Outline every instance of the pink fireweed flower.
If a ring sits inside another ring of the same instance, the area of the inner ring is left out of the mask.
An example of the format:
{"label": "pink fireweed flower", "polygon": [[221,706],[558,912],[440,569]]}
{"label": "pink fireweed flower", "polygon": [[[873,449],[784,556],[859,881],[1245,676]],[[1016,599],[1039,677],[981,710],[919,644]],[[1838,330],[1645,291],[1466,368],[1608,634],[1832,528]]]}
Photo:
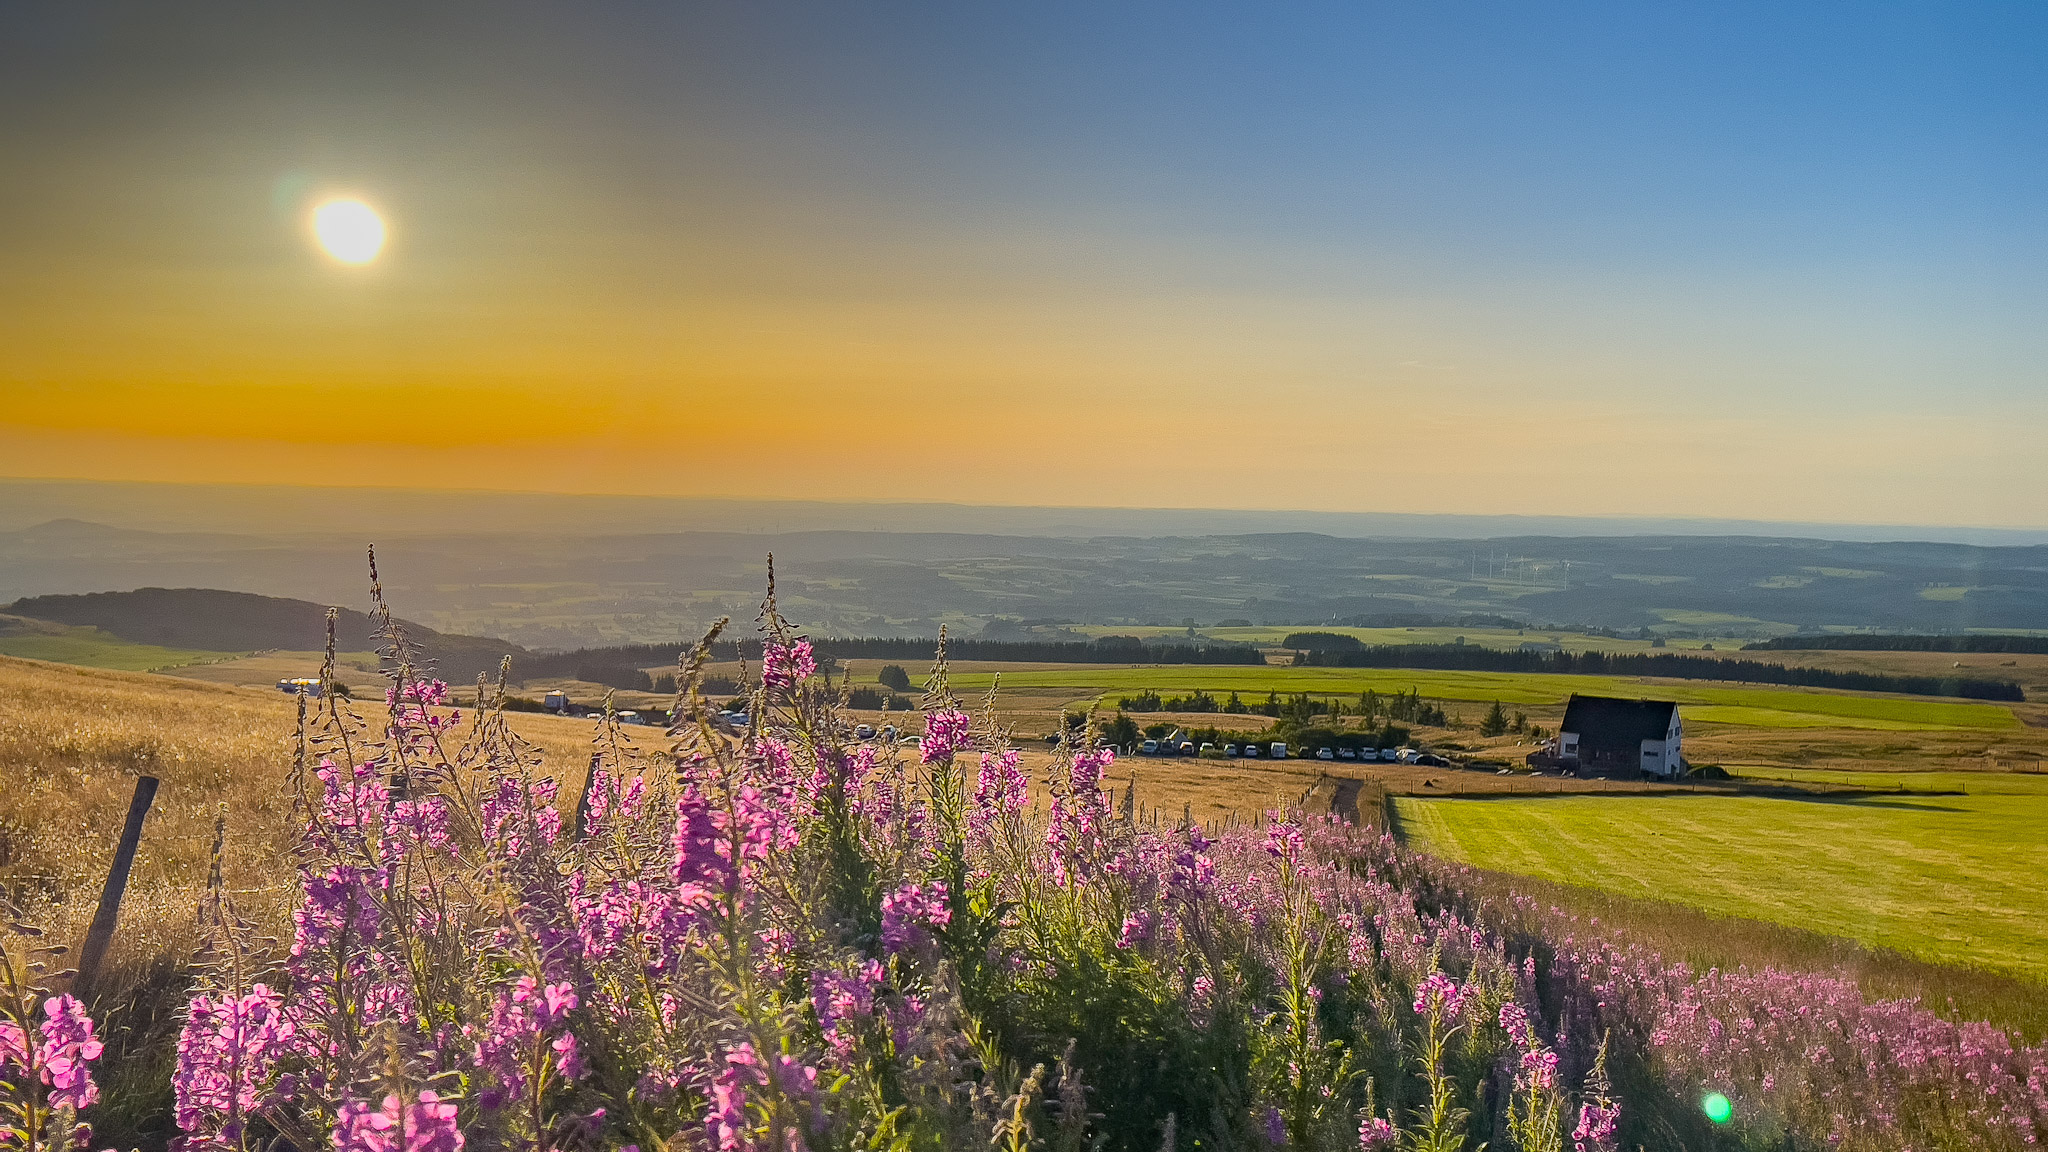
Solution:
{"label": "pink fireweed flower", "polygon": [[1439,971],[1431,973],[1418,987],[1413,1009],[1418,1016],[1436,1015],[1441,1019],[1455,1019],[1463,1014],[1467,991],[1445,974]]}
{"label": "pink fireweed flower", "polygon": [[763,653],[762,680],[771,689],[786,690],[807,679],[816,672],[816,662],[812,645],[808,639],[800,639],[792,645],[786,646],[773,642],[766,643]]}
{"label": "pink fireweed flower", "polygon": [[885,949],[891,952],[901,951],[911,943],[920,925],[938,928],[947,926],[951,919],[947,885],[942,881],[935,881],[925,888],[913,882],[905,884],[894,892],[885,894],[882,900],[882,942]]}
{"label": "pink fireweed flower", "polygon": [[1387,1119],[1376,1117],[1367,1117],[1361,1124],[1359,1131],[1359,1145],[1362,1152],[1382,1152],[1393,1149],[1397,1145],[1400,1133]]}
{"label": "pink fireweed flower", "polygon": [[969,744],[971,732],[971,718],[965,713],[952,710],[943,710],[928,713],[925,720],[925,733],[922,740],[921,761],[926,764],[951,759]]}
{"label": "pink fireweed flower", "polygon": [[371,886],[382,881],[351,866],[337,866],[322,874],[303,877],[304,896],[293,914],[295,931],[290,953],[294,958],[305,958],[336,945],[345,936],[356,947],[374,943],[381,935],[381,911]]}
{"label": "pink fireweed flower", "polygon": [[1554,1051],[1538,1046],[1524,1052],[1519,1062],[1518,1084],[1526,1089],[1549,1091],[1556,1088],[1559,1057]]}
{"label": "pink fireweed flower", "polygon": [[396,1095],[387,1096],[378,1110],[361,1101],[347,1101],[340,1108],[331,1138],[336,1152],[459,1152],[466,1142],[458,1122],[456,1105],[441,1103],[438,1093],[423,1089],[414,1105],[404,1107]]}
{"label": "pink fireweed flower", "polygon": [[977,837],[985,837],[1002,817],[1022,813],[1027,800],[1028,782],[1020,764],[1020,755],[1015,749],[1008,749],[999,754],[981,753],[980,769],[972,807],[968,815],[969,828]]}
{"label": "pink fireweed flower", "polygon": [[747,1147],[750,1126],[747,1114],[747,1084],[751,1081],[752,1045],[742,1044],[739,1050],[728,1054],[728,1063],[711,1084],[704,1122],[709,1143],[721,1152],[739,1152]]}
{"label": "pink fireweed flower", "polygon": [[1266,849],[1269,854],[1287,863],[1298,862],[1305,846],[1305,836],[1301,827],[1290,819],[1284,818],[1280,812],[1268,813],[1269,821],[1266,840]]}
{"label": "pink fireweed flower", "polygon": [[238,1143],[244,1117],[268,1101],[270,1079],[279,1060],[293,1052],[298,1028],[284,1010],[284,997],[260,982],[242,997],[223,996],[217,1001],[203,994],[194,997],[187,1010],[187,1020],[177,1044],[177,1061],[172,1076],[175,1099],[175,1119],[181,1130],[194,1135],[206,1133],[224,1146]]}
{"label": "pink fireweed flower", "polygon": [[[39,1065],[39,1078],[50,1090],[46,1100],[50,1107],[83,1110],[98,1100],[98,1090],[85,1065],[101,1056],[102,1044],[94,1037],[94,1025],[81,1003],[69,994],[47,999],[43,1005],[44,1019],[37,1031],[41,1041],[31,1054],[27,1037],[21,1027],[11,1022],[0,1023],[0,1079],[19,1074],[33,1062]],[[0,1148],[5,1146],[5,1134],[0,1132]]]}
{"label": "pink fireweed flower", "polygon": [[875,993],[885,980],[885,970],[879,960],[865,960],[851,975],[821,970],[813,972],[811,978],[813,1007],[828,1043],[841,1058],[850,1053],[856,1041],[855,1023],[873,1015]]}
{"label": "pink fireweed flower", "polygon": [[1527,1046],[1533,1042],[1533,1035],[1526,1010],[1516,1003],[1510,1001],[1502,1004],[1498,1017],[1500,1026],[1507,1034],[1511,1041],[1518,1045]]}
{"label": "pink fireweed flower", "polygon": [[[777,1053],[765,1061],[749,1042],[742,1042],[725,1052],[726,1065],[711,1083],[704,1123],[710,1143],[722,1152],[739,1152],[750,1147],[751,1124],[747,1114],[748,1090],[775,1086],[793,1103],[810,1106],[813,1122],[816,1118],[817,1069],[785,1054]],[[801,1152],[806,1147],[800,1131],[793,1127],[784,1130],[780,1147],[787,1152]]]}
{"label": "pink fireweed flower", "polygon": [[1614,1137],[1620,1113],[1620,1105],[1600,1102],[1588,1102],[1581,1106],[1573,1137],[1575,1152],[1609,1152],[1614,1146]]}
{"label": "pink fireweed flower", "polygon": [[[580,1079],[584,1070],[575,1038],[565,1029],[570,1015],[579,1005],[579,997],[570,983],[563,982],[542,986],[532,975],[522,975],[501,989],[480,1035],[475,1029],[465,1029],[476,1037],[473,1059],[480,1070],[489,1072],[497,1087],[479,1094],[479,1101],[488,1109],[525,1094],[530,1074],[542,1071],[535,1062],[550,1064],[566,1080]],[[550,1060],[539,1055],[543,1046],[555,1054]]]}
{"label": "pink fireweed flower", "polygon": [[1128,949],[1151,938],[1155,917],[1150,913],[1140,909],[1127,915],[1122,924],[1116,946],[1120,949]]}

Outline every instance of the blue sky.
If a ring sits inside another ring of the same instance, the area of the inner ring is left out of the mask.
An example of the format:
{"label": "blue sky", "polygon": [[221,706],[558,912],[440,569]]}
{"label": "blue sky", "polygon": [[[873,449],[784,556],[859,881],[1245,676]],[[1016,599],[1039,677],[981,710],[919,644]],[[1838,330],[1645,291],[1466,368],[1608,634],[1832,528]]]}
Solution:
{"label": "blue sky", "polygon": [[[846,495],[1094,503],[1190,503],[1412,511],[1683,514],[2039,525],[2031,493],[2043,486],[2043,173],[2048,114],[2048,16],[2027,5],[873,5],[592,5],[20,6],[0,16],[0,141],[27,175],[0,196],[0,299],[19,303],[0,385],[51,396],[0,430],[29,471],[62,471],[99,443],[131,478],[233,479],[272,470],[290,412],[221,393],[241,419],[231,434],[101,418],[233,387],[469,389],[581,390],[600,417],[559,444],[530,483],[582,491],[645,487],[603,461],[665,448],[630,412],[704,411],[739,428],[785,428],[806,451],[828,447],[878,390],[919,397],[894,423],[921,430],[926,407],[1044,437],[1085,406],[1097,427],[1263,423],[1299,447],[1274,467],[1232,477],[1144,447],[1054,472],[989,455],[928,492],[929,470],[878,464]],[[391,214],[397,243],[380,279],[342,285],[306,253],[296,215],[326,188],[359,190]],[[429,476],[471,474],[537,422],[511,415],[460,444],[402,443],[370,422],[332,435]],[[1370,429],[1395,463],[1428,464],[1454,439],[1470,462],[1454,480],[1358,475],[1339,429]],[[824,474],[755,474],[719,457],[729,494],[818,495]],[[1527,459],[1531,443],[1617,445],[1600,463]]]}

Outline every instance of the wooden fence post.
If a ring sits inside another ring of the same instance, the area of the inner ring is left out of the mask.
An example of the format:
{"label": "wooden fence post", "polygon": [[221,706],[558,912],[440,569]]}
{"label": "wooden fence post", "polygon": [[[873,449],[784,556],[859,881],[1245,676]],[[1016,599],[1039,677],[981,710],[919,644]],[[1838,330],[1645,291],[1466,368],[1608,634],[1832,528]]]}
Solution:
{"label": "wooden fence post", "polygon": [[83,1001],[89,1001],[117,925],[119,912],[145,820],[159,786],[159,778],[143,775],[138,777],[124,827],[94,916],[81,949],[77,971],[71,983],[71,994]]}
{"label": "wooden fence post", "polygon": [[573,839],[580,842],[587,834],[587,824],[591,794],[597,773],[602,761],[602,753],[593,753],[580,794],[574,817]]}

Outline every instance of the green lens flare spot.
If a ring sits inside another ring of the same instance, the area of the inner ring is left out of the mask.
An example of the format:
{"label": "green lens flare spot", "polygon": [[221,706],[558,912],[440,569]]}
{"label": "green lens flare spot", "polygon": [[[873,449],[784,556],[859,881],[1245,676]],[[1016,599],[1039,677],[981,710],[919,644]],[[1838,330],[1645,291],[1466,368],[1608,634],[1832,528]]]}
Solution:
{"label": "green lens flare spot", "polygon": [[1702,1099],[1702,1107],[1707,1119],[1718,1125],[1726,1124],[1732,1119],[1733,1111],[1732,1102],[1723,1094],[1717,1092],[1709,1094]]}

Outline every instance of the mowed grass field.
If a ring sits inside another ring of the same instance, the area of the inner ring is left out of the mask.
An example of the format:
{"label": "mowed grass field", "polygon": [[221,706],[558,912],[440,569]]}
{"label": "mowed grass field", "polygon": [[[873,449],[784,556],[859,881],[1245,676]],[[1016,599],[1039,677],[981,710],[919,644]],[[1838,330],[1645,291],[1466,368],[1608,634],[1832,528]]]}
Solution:
{"label": "mowed grass field", "polygon": [[1479,867],[1687,904],[1715,913],[1765,920],[1834,935],[1935,962],[1972,966],[2048,984],[2048,776],[1914,772],[1884,779],[1908,788],[1963,787],[1967,795],[1902,795],[1806,800],[1755,796],[1574,796],[1488,800],[1446,800],[1406,797],[1395,800],[1397,831],[1409,845]]}
{"label": "mowed grass field", "polygon": [[[1003,688],[1036,691],[1053,688],[1070,689],[1077,700],[1100,698],[1105,707],[1114,707],[1117,698],[1149,691],[1182,696],[1198,688],[1220,697],[1236,690],[1246,700],[1262,700],[1269,692],[1356,696],[1369,688],[1384,695],[1413,689],[1426,697],[1485,705],[1497,699],[1507,706],[1555,706],[1574,693],[1677,700],[1686,719],[1758,727],[1810,728],[1815,727],[1906,731],[1964,729],[2013,730],[2022,724],[2005,705],[1885,695],[1862,696],[1828,691],[1623,677],[1425,670],[1266,666],[1070,666],[1056,669],[1026,668],[1001,673]],[[962,692],[984,691],[994,673],[964,670],[952,678]]]}

